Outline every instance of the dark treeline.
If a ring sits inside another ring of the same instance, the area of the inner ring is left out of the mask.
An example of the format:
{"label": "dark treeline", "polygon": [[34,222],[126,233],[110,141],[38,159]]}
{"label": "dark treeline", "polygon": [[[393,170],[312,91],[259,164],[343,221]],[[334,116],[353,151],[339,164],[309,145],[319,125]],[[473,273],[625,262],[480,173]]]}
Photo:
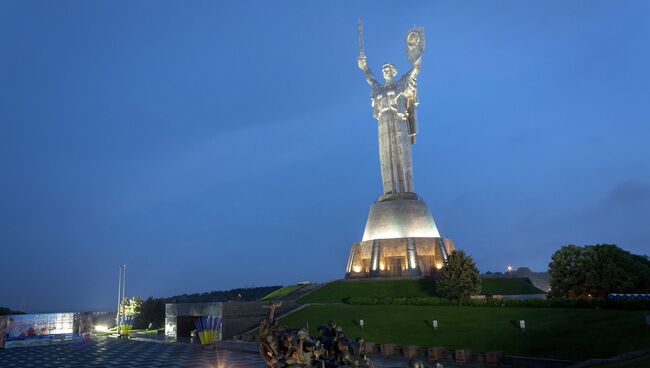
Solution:
{"label": "dark treeline", "polygon": [[10,308],[4,307],[0,307],[0,315],[10,315],[25,314],[24,312],[12,310]]}
{"label": "dark treeline", "polygon": [[165,303],[189,303],[212,302],[241,301],[252,301],[257,300],[282,287],[283,286],[266,286],[264,287],[239,288],[223,291],[214,291],[202,293],[186,294],[179,295],[166,298],[162,298]]}

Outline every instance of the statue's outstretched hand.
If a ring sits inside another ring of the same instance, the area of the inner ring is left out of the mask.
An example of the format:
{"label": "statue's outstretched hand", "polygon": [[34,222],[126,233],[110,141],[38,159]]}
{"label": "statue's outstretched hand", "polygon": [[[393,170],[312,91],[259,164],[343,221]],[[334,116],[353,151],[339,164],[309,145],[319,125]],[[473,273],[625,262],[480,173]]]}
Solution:
{"label": "statue's outstretched hand", "polygon": [[366,56],[362,54],[363,55],[359,55],[358,60],[358,66],[361,70],[365,70],[367,67],[366,60]]}

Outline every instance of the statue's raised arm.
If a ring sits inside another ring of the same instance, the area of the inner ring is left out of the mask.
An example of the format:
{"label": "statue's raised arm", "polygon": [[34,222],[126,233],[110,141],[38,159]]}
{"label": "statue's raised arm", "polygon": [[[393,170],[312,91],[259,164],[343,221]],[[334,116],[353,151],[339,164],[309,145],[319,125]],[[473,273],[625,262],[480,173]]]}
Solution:
{"label": "statue's raised arm", "polygon": [[416,141],[416,136],[418,128],[416,112],[417,103],[417,90],[415,87],[415,80],[420,71],[422,56],[425,46],[424,30],[421,28],[415,28],[409,31],[406,36],[406,50],[407,58],[413,66],[411,70],[407,74],[411,84],[413,85],[412,92],[408,95],[406,103],[407,111],[407,116],[410,140],[413,145]]}
{"label": "statue's raised arm", "polygon": [[358,66],[364,73],[366,80],[371,87],[373,87],[378,84],[378,83],[374,75],[367,65],[366,58],[365,54],[360,54],[358,58]]}
{"label": "statue's raised arm", "polygon": [[362,22],[360,18],[358,21],[358,37],[359,47],[358,66],[364,73],[366,80],[371,87],[375,87],[378,83],[374,75],[367,65],[366,58],[363,47],[363,33]]}
{"label": "statue's raised arm", "polygon": [[414,63],[411,69],[408,73],[409,76],[414,79],[416,78],[420,71],[421,62],[421,58],[418,58]]}
{"label": "statue's raised arm", "polygon": [[406,50],[407,58],[414,67],[419,70],[420,63],[425,46],[425,42],[424,31],[422,27],[418,27],[411,30],[407,33],[406,38]]}

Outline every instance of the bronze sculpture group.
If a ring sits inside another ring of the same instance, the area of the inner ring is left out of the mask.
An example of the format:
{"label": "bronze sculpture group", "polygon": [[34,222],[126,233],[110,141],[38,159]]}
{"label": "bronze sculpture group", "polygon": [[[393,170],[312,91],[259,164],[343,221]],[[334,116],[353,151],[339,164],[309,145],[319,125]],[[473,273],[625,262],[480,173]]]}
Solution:
{"label": "bronze sculpture group", "polygon": [[274,317],[276,309],[281,305],[278,301],[268,306],[269,310],[267,318],[261,322],[259,333],[260,339],[260,353],[269,368],[298,367],[317,367],[322,368],[345,367],[373,367],[366,354],[363,338],[352,340],[345,336],[342,328],[333,321],[329,321],[327,326],[318,327],[319,337],[311,337],[306,328],[292,329],[279,325]]}

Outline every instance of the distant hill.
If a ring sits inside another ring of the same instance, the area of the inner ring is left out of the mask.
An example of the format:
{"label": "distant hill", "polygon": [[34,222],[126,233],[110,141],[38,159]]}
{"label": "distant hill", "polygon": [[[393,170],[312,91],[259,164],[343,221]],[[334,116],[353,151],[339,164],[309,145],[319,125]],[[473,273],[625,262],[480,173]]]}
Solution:
{"label": "distant hill", "polygon": [[498,278],[500,277],[505,278],[509,277],[516,278],[528,278],[533,285],[537,288],[542,290],[547,291],[550,285],[550,276],[548,272],[535,272],[526,267],[521,267],[516,270],[511,272],[510,274],[498,272],[493,273],[489,272],[483,275],[483,277],[492,278]]}
{"label": "distant hill", "polygon": [[0,315],[10,315],[25,314],[24,312],[20,311],[16,311],[9,309],[11,308],[4,307],[0,307]]}

